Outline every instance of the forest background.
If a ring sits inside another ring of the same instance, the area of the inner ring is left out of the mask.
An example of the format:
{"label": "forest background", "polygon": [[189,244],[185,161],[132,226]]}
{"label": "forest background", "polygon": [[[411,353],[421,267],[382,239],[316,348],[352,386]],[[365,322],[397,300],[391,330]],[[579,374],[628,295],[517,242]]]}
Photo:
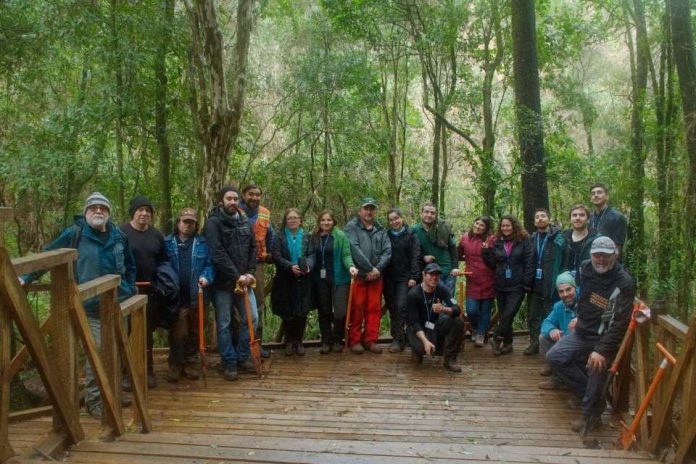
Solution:
{"label": "forest background", "polygon": [[16,227],[8,227],[9,246],[16,256],[40,249],[80,212],[85,196],[96,189],[111,198],[115,222],[126,220],[128,200],[138,193],[148,195],[156,204],[158,226],[167,234],[179,208],[192,205],[203,215],[212,205],[214,192],[225,182],[261,185],[277,226],[286,207],[299,206],[311,228],[320,209],[333,208],[342,224],[352,216],[362,195],[378,198],[382,224],[389,206],[400,205],[410,222],[417,221],[419,204],[431,199],[460,234],[468,229],[476,215],[514,213],[528,222],[534,206],[549,206],[555,223],[568,228],[568,207],[577,202],[588,204],[590,184],[599,180],[610,187],[610,202],[631,220],[626,261],[647,300],[666,299],[669,312],[684,321],[693,313],[695,288],[696,184],[696,128],[684,122],[696,117],[696,73],[690,3],[685,0],[218,0],[0,0],[0,203],[16,208]]}

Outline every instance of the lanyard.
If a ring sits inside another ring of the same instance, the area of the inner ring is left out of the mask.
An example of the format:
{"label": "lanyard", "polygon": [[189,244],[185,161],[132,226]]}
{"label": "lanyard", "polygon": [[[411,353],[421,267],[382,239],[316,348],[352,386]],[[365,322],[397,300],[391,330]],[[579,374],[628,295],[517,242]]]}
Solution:
{"label": "lanyard", "polygon": [[322,269],[325,269],[325,254],[324,254],[326,246],[328,243],[330,235],[328,233],[326,236],[326,240],[324,241],[321,237],[320,240],[320,250],[322,262]]}
{"label": "lanyard", "polygon": [[537,260],[537,267],[540,267],[543,257],[544,252],[548,237],[548,233],[547,232],[545,236],[543,242],[540,243],[539,237],[539,233],[537,233],[536,238]]}
{"label": "lanyard", "polygon": [[602,222],[604,214],[605,214],[609,207],[607,206],[602,210],[601,214],[597,215],[595,212],[592,216],[593,220],[592,222],[592,226],[598,233]]}
{"label": "lanyard", "polygon": [[435,292],[433,292],[432,298],[431,298],[429,303],[428,301],[424,289],[421,284],[421,288],[424,302],[427,314],[427,322],[431,322],[432,307],[435,297]]}

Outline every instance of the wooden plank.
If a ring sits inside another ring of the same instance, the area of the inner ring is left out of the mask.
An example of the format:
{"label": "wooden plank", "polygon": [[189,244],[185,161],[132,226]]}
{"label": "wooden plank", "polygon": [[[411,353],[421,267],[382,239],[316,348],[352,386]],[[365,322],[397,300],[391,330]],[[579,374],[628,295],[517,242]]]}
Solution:
{"label": "wooden plank", "polygon": [[77,250],[68,248],[60,249],[39,253],[23,257],[12,259],[11,263],[14,268],[14,272],[19,275],[37,271],[48,270],[54,267],[75,261],[77,254]]}
{"label": "wooden plank", "polygon": [[38,458],[44,458],[48,456],[55,458],[60,453],[66,450],[70,444],[69,440],[65,434],[59,433],[54,431],[40,441],[37,445],[31,448],[39,454]]}
{"label": "wooden plank", "polygon": [[78,285],[78,290],[80,294],[81,301],[83,301],[103,294],[110,290],[117,289],[120,284],[120,275],[108,274]]}
{"label": "wooden plank", "polygon": [[[649,343],[649,326],[646,324],[639,324],[636,328],[635,336],[636,356],[637,365],[636,372],[635,404],[640,406],[647,393],[650,382]],[[649,436],[648,421],[645,419],[641,421],[637,439],[641,449],[645,449],[649,442]]]}
{"label": "wooden plank", "polygon": [[129,298],[121,303],[120,304],[121,315],[124,317],[130,316],[134,312],[145,308],[147,304],[147,295],[136,295]]}
{"label": "wooden plank", "polygon": [[692,363],[694,349],[696,346],[696,317],[695,315],[689,327],[681,352],[677,355],[677,363],[672,369],[667,386],[665,395],[667,399],[662,408],[654,412],[653,417],[653,433],[650,440],[648,450],[655,453],[660,446],[665,443],[666,438],[665,435],[666,429],[665,425],[671,418],[672,410],[677,388],[688,367]]}
{"label": "wooden plank", "polygon": [[[146,400],[145,391],[147,387],[146,382],[144,382],[145,375],[138,375],[135,369],[135,361],[129,345],[125,328],[121,317],[116,318],[116,337],[119,347],[124,359],[127,373],[131,383],[136,408],[138,412],[138,416],[144,433],[149,433],[152,429],[152,424]],[[139,295],[131,298],[121,305],[122,308],[129,300],[135,300],[143,310],[147,301],[147,297],[143,295]],[[145,366],[139,366],[143,370],[142,374],[145,374]]]}
{"label": "wooden plank", "polygon": [[692,446],[696,441],[696,420],[692,419],[690,425],[684,428],[684,432],[680,436],[677,450],[674,462],[680,464],[685,460],[687,454],[692,450]]}
{"label": "wooden plank", "polygon": [[680,340],[684,339],[689,328],[688,326],[677,319],[671,316],[667,315],[660,315],[657,319],[657,325],[671,334],[675,337]]}
{"label": "wooden plank", "polygon": [[[25,344],[19,350],[11,362],[9,373],[10,378],[14,377],[18,373],[23,369],[24,365],[30,357],[28,349]],[[42,339],[51,331],[53,318],[52,313],[49,313],[48,318],[40,325],[40,332]]]}
{"label": "wooden plank", "polygon": [[[56,373],[57,380],[63,384],[65,391],[65,399],[70,408],[71,420],[79,423],[79,388],[77,350],[77,342],[71,321],[69,307],[71,303],[70,289],[75,285],[72,262],[51,268],[51,314],[54,321],[51,333],[51,355],[55,364],[60,367]],[[53,432],[61,433],[61,418],[54,412]]]}
{"label": "wooden plank", "polygon": [[146,336],[147,324],[145,307],[143,310],[137,311],[131,314],[130,319],[130,323],[131,332],[129,336],[129,342],[133,359],[133,371],[138,380],[138,384],[144,385],[143,392],[143,400],[144,404],[148,405],[148,391],[146,379],[147,371],[147,341]]}
{"label": "wooden plank", "polygon": [[[116,328],[118,321],[121,317],[120,312],[120,307],[117,301],[117,289],[113,288],[101,294],[100,308],[101,318],[101,345],[100,347],[101,357],[108,380],[108,385],[113,386],[112,392],[115,408],[114,412],[119,418],[122,423],[121,410],[121,387],[122,381],[121,358],[118,351]],[[103,415],[103,422],[111,427],[118,436],[124,432],[119,432],[115,424],[110,422],[110,415]]]}
{"label": "wooden plank", "polygon": [[52,405],[33,408],[27,409],[20,411],[11,412],[9,415],[9,419],[10,423],[16,423],[21,422],[43,416],[51,415],[54,409]]}
{"label": "wooden plank", "polygon": [[103,408],[103,412],[108,421],[112,426],[116,435],[121,435],[124,430],[123,423],[117,409],[121,406],[116,404],[113,393],[113,389],[109,382],[109,378],[99,355],[99,351],[91,332],[85,311],[80,298],[78,287],[73,286],[74,297],[70,308],[73,324],[78,335],[81,340],[86,355],[92,367],[100,391]]}
{"label": "wooden plank", "polygon": [[0,302],[11,314],[34,360],[49,397],[59,413],[71,442],[75,443],[80,441],[85,436],[78,422],[74,422],[70,405],[66,398],[65,389],[54,374],[50,360],[42,339],[38,325],[32,314],[26,295],[20,285],[9,256],[4,248],[0,248]]}
{"label": "wooden plank", "polygon": [[11,320],[7,311],[2,303],[0,303],[0,463],[15,455],[14,451],[9,442],[8,434],[9,426],[9,397],[10,381],[12,377],[9,373],[10,369],[10,336],[12,328]]}
{"label": "wooden plank", "polygon": [[694,441],[693,433],[689,429],[691,425],[696,424],[696,356],[692,356],[691,362],[689,364],[682,383],[682,415],[680,423],[679,448],[684,443],[690,443]]}

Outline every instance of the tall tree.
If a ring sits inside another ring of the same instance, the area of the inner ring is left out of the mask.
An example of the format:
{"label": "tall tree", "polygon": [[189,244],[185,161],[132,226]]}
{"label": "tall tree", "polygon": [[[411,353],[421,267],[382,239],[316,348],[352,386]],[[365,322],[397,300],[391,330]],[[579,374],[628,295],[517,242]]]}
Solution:
{"label": "tall tree", "polygon": [[188,0],[184,0],[189,16],[192,34],[194,66],[198,68],[197,74],[200,78],[197,82],[197,114],[200,130],[199,136],[204,147],[204,159],[202,177],[202,191],[206,208],[215,204],[217,191],[225,184],[229,163],[229,155],[239,135],[243,110],[247,78],[248,56],[252,26],[252,10],[253,0],[239,0],[236,12],[236,43],[232,70],[234,83],[231,98],[228,94],[229,83],[225,76],[226,63],[224,41],[218,22],[216,9],[214,0],[195,0],[195,6]]}
{"label": "tall tree", "polygon": [[523,208],[525,225],[529,231],[533,229],[535,208],[549,208],[543,137],[539,75],[537,59],[535,4],[535,0],[511,0],[511,6],[513,45],[513,65],[516,112],[516,127],[522,167],[521,175]]}

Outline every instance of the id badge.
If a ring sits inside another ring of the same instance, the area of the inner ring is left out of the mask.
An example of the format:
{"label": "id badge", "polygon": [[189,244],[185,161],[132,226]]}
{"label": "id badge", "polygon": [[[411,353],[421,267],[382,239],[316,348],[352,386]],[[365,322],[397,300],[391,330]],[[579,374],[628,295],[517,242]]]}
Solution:
{"label": "id badge", "polygon": [[435,326],[434,322],[426,321],[425,326],[425,328],[430,330],[434,330]]}
{"label": "id badge", "polygon": [[537,268],[536,271],[536,279],[541,281],[543,272],[541,268]]}
{"label": "id badge", "polygon": [[507,267],[505,270],[505,277],[506,279],[510,279],[512,276],[512,271],[510,267]]}
{"label": "id badge", "polygon": [[321,270],[320,268],[320,278],[322,279],[326,279],[326,269],[322,268]]}

